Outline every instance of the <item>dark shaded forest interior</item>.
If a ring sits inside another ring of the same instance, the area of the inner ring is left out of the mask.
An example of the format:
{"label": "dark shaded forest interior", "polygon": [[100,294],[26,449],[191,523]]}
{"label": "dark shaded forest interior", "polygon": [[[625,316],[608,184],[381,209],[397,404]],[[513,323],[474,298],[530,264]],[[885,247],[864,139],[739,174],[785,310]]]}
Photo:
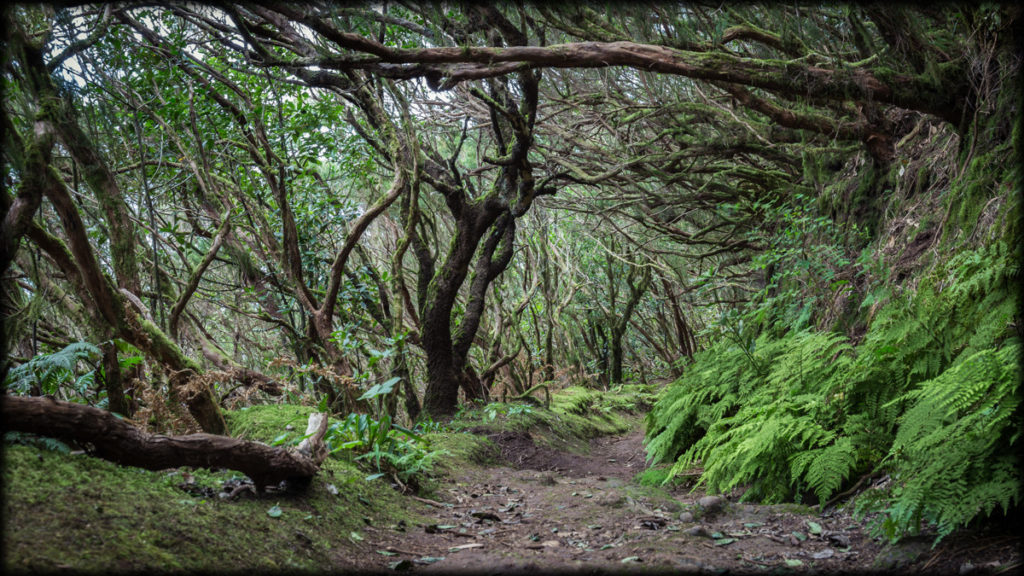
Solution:
{"label": "dark shaded forest interior", "polygon": [[[426,3],[387,0],[375,3],[8,4],[3,12],[3,183],[0,255],[4,445],[4,571],[204,569],[439,571],[618,570],[1020,573],[1021,310],[1022,11],[1016,4]],[[263,535],[235,533],[241,522]]]}

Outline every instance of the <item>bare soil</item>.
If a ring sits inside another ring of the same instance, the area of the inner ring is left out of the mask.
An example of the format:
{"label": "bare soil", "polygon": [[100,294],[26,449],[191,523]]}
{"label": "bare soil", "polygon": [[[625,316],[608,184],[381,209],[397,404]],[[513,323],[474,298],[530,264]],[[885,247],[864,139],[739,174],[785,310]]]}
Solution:
{"label": "bare soil", "polygon": [[469,467],[454,474],[438,492],[440,502],[427,503],[429,522],[418,526],[370,527],[361,548],[366,552],[357,562],[359,569],[392,572],[509,574],[563,572],[610,573],[641,571],[760,573],[789,572],[876,572],[972,574],[1021,572],[1020,536],[996,530],[963,533],[949,537],[933,550],[931,537],[906,540],[891,548],[869,537],[861,524],[840,508],[820,514],[814,509],[790,505],[772,506],[739,503],[730,498],[700,500],[706,495],[680,486],[667,491],[638,485],[634,477],[644,469],[643,432],[638,428],[627,435],[592,439],[589,454],[581,455],[540,445],[526,432],[502,432],[489,436],[500,449],[502,465],[490,467]]}

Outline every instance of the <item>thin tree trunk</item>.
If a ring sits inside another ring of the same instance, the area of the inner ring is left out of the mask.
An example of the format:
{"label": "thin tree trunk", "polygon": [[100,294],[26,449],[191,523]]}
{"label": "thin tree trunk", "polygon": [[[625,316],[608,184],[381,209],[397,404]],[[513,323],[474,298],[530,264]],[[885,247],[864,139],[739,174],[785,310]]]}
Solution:
{"label": "thin tree trunk", "polygon": [[108,400],[108,410],[128,417],[132,416],[130,407],[125,397],[116,344],[113,340],[109,340],[102,345],[104,377],[103,378]]}
{"label": "thin tree trunk", "polygon": [[610,349],[610,384],[614,385],[622,383],[622,364],[623,360],[622,339],[624,330],[612,329]]}

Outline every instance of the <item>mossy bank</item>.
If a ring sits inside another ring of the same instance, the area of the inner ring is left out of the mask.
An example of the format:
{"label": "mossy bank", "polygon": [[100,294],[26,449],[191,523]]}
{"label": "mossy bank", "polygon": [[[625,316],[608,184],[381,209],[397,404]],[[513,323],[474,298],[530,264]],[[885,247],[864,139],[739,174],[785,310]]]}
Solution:
{"label": "mossy bank", "polygon": [[[382,481],[366,481],[367,473],[351,462],[331,457],[309,487],[300,493],[265,494],[257,498],[246,492],[237,499],[221,498],[223,486],[240,480],[238,472],[177,469],[155,472],[125,467],[83,454],[51,451],[42,447],[5,444],[4,449],[4,572],[45,572],[67,569],[78,571],[115,572],[143,570],[290,570],[343,568],[348,566],[368,528],[415,524],[417,517],[406,505],[404,497]],[[229,424],[234,435],[271,443],[289,425],[302,430],[311,408],[298,406],[262,406],[229,413]]]}

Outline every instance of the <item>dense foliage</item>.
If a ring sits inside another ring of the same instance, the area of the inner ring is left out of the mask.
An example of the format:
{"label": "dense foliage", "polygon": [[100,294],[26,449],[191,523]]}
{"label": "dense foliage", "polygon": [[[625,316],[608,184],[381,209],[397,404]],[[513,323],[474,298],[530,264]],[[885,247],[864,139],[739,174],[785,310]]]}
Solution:
{"label": "dense foliage", "polygon": [[[1019,286],[1021,282],[1020,167],[1020,91],[985,92],[983,108],[991,114],[975,116],[968,131],[953,135],[925,122],[900,141],[901,158],[889,168],[862,166],[855,155],[830,176],[822,174],[824,162],[804,164],[818,189],[816,208],[806,212],[808,203],[784,210],[788,224],[769,237],[772,247],[754,261],[775,276],[745,305],[726,311],[711,329],[718,337],[686,367],[684,375],[669,386],[648,417],[647,448],[651,461],[671,464],[666,481],[679,476],[697,476],[698,484],[716,492],[744,489],[743,498],[774,501],[797,499],[829,506],[855,495],[854,509],[869,520],[876,533],[893,540],[924,531],[939,541],[957,528],[995,515],[1018,514],[1021,506],[1019,443],[1024,424],[1020,403],[1022,344]],[[993,51],[984,65],[1017,63],[1019,56]],[[1012,79],[1013,64],[989,77],[995,85]]]}
{"label": "dense foliage", "polygon": [[721,493],[745,485],[744,498],[773,501],[810,497],[823,505],[863,474],[880,481],[856,502],[860,513],[877,513],[875,528],[893,540],[935,525],[938,539],[974,519],[1012,510],[1021,504],[1019,444],[1024,418],[1020,407],[1021,345],[1019,306],[1019,249],[1002,238],[936,265],[913,289],[891,297],[877,309],[866,334],[856,347],[841,333],[803,329],[777,334],[767,330],[756,338],[727,338],[697,355],[684,376],[669,387],[648,416],[648,452],[654,462],[674,462],[667,480],[701,463],[700,485]]}

